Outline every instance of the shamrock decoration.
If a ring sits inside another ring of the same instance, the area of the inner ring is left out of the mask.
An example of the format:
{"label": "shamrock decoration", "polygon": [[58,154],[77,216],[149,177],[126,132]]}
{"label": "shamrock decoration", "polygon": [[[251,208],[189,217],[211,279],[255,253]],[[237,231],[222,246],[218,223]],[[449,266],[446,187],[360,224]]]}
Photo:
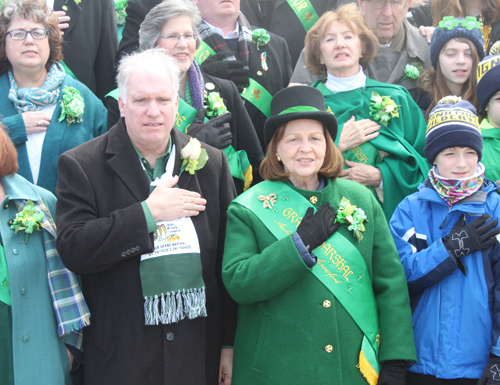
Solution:
{"label": "shamrock decoration", "polygon": [[72,87],[66,86],[63,90],[63,97],[61,103],[62,110],[58,122],[63,121],[66,117],[68,127],[72,123],[77,123],[82,122],[82,118],[84,111],[85,104],[83,99],[78,90]]}
{"label": "shamrock decoration", "polygon": [[376,92],[372,92],[370,104],[370,114],[374,119],[376,121],[380,121],[381,124],[387,126],[391,118],[395,117],[399,117],[399,112],[398,105],[388,96],[381,96]]}
{"label": "shamrock decoration", "polygon": [[224,101],[220,96],[219,92],[212,92],[206,95],[207,106],[206,107],[206,117],[215,117],[223,114],[227,112],[227,109],[224,103]]}
{"label": "shamrock decoration", "polygon": [[348,230],[353,232],[353,234],[357,239],[360,243],[363,237],[362,232],[366,230],[363,223],[364,221],[368,222],[367,217],[363,210],[354,205],[351,205],[349,200],[344,197],[342,197],[339,207],[337,211],[337,216],[334,223],[349,223]]}
{"label": "shamrock decoration", "polygon": [[259,29],[255,29],[252,33],[252,42],[257,45],[257,49],[259,50],[259,47],[265,45],[269,42],[270,38],[270,36],[265,29],[261,28]]}
{"label": "shamrock decoration", "polygon": [[21,212],[17,213],[12,225],[11,224],[11,229],[15,230],[15,234],[19,231],[25,230],[26,235],[25,239],[25,243],[28,243],[28,239],[29,235],[33,233],[34,230],[41,231],[43,226],[41,224],[43,217],[44,219],[45,214],[36,211],[34,203],[30,200],[28,200],[25,205],[23,210]]}
{"label": "shamrock decoration", "polygon": [[185,169],[192,175],[194,175],[194,172],[204,167],[209,159],[206,150],[201,148],[201,143],[195,138],[190,138],[189,142],[181,151],[181,158],[183,160],[179,176]]}

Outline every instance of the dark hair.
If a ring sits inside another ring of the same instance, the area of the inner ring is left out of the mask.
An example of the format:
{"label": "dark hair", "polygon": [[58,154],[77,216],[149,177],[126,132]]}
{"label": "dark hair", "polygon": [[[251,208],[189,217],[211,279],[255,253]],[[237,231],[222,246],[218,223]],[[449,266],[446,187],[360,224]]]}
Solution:
{"label": "dark hair", "polygon": [[356,4],[347,4],[341,6],[335,11],[329,11],[323,14],[306,35],[305,42],[305,55],[307,63],[307,68],[313,73],[319,75],[325,74],[327,70],[325,65],[320,62],[320,47],[322,39],[326,36],[328,30],[333,22],[339,22],[344,24],[350,28],[352,32],[358,35],[364,47],[364,51],[359,62],[365,70],[375,56],[379,48],[379,42],[376,36],[368,27]]}
{"label": "dark hair", "polygon": [[[466,5],[464,0],[433,0],[430,7],[434,27],[446,16],[460,17],[473,16],[477,15],[466,15]],[[484,0],[485,5],[483,6],[482,13],[485,25],[490,25],[494,22],[500,20],[500,0]]]}
{"label": "dark hair", "polygon": [[48,35],[50,51],[49,59],[46,64],[47,71],[53,63],[62,61],[63,57],[62,52],[62,40],[58,25],[58,19],[46,5],[45,0],[12,0],[4,3],[0,13],[0,75],[12,68],[11,65],[6,57],[5,44],[8,28],[14,17],[21,17],[27,19],[33,19],[34,22],[43,24],[48,31]]}
{"label": "dark hair", "polygon": [[[260,166],[259,171],[263,179],[273,181],[281,180],[283,181],[288,179],[289,173],[285,171],[283,163],[276,158],[278,144],[284,136],[287,125],[286,123],[277,129],[267,147],[267,154]],[[343,167],[343,158],[340,152],[335,145],[326,127],[323,124],[323,130],[326,141],[326,149],[324,162],[318,173],[327,178],[336,179],[342,171]]]}
{"label": "dark hair", "polygon": [[[428,93],[432,99],[426,114],[426,120],[427,120],[431,111],[443,97],[454,94],[452,93],[446,84],[440,65],[438,60],[438,67],[436,71],[432,66],[422,73],[418,80],[418,86]],[[454,39],[460,42],[467,43],[470,47],[473,60],[470,76],[462,86],[460,95],[463,100],[466,100],[473,104],[476,109],[479,110],[479,104],[476,93],[477,81],[477,67],[480,61],[476,46],[469,40],[465,38],[459,37]],[[444,45],[444,46],[441,52],[446,48],[449,42]]]}
{"label": "dark hair", "polygon": [[6,132],[2,123],[0,123],[0,177],[3,177],[7,175],[11,175],[16,173],[18,169],[17,151],[7,132]]}

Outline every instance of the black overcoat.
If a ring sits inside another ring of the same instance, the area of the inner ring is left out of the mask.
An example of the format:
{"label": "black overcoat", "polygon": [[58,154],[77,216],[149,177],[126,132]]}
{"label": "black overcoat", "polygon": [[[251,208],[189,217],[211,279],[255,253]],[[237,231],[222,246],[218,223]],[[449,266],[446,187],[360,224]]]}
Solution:
{"label": "black overcoat", "polygon": [[[207,200],[206,210],[192,219],[199,238],[203,275],[206,288],[208,318],[181,321],[173,325],[144,326],[144,303],[139,272],[140,256],[153,250],[153,233],[149,234],[141,203],[149,195],[149,183],[127,133],[123,118],[109,132],[61,155],[58,168],[59,178],[56,217],[58,225],[57,248],[66,267],[81,275],[83,291],[91,313],[91,325],[84,329],[85,382],[92,385],[128,384],[217,385],[221,345],[233,345],[236,316],[236,306],[227,293],[221,281],[221,266],[225,234],[227,207],[236,194],[225,156],[222,152],[205,145],[209,158],[206,166],[192,175],[185,171],[177,182],[180,188],[198,192]],[[189,142],[189,137],[173,129],[171,137],[176,145],[174,175],[180,171],[180,149]]]}
{"label": "black overcoat", "polygon": [[84,83],[94,94],[104,102],[105,95],[114,89],[114,60],[118,44],[116,20],[113,0],[83,0],[78,4],[73,0],[54,0],[54,11],[60,11],[65,9],[66,14],[70,16],[69,27],[63,31],[63,49],[64,61],[80,82]]}

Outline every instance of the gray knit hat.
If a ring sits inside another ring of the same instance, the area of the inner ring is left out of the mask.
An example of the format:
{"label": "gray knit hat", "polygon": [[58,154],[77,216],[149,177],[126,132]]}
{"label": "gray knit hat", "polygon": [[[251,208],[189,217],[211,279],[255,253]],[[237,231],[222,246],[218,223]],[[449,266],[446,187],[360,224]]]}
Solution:
{"label": "gray knit hat", "polygon": [[470,40],[476,48],[481,61],[485,55],[483,44],[483,41],[481,29],[481,24],[475,17],[455,18],[452,16],[447,16],[440,21],[434,32],[431,42],[430,50],[431,52],[431,63],[435,70],[437,67],[440,53],[444,46],[452,39],[461,37]]}
{"label": "gray knit hat", "polygon": [[480,161],[482,156],[483,142],[479,126],[476,109],[471,103],[456,96],[447,96],[439,101],[432,111],[429,116],[426,137],[426,144],[424,151],[428,163],[432,165],[438,154],[445,149],[452,147],[468,147],[474,149],[478,155],[478,161]]}

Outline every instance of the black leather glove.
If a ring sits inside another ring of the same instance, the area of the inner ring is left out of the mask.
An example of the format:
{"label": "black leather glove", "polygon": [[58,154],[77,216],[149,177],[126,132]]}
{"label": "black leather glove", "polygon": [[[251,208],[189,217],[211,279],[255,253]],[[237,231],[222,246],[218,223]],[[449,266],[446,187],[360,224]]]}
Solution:
{"label": "black leather glove", "polygon": [[227,147],[232,144],[232,137],[231,128],[229,123],[231,119],[231,113],[227,112],[223,114],[213,118],[207,122],[204,123],[205,113],[205,108],[200,108],[189,128],[187,134],[215,148],[222,149]]}
{"label": "black leather glove", "polygon": [[390,360],[388,361],[384,361],[381,368],[378,381],[378,385],[405,385],[406,381],[406,360]]}
{"label": "black leather glove", "polygon": [[201,65],[202,71],[212,76],[233,81],[236,85],[240,94],[249,84],[250,73],[248,69],[243,68],[243,63],[238,60],[225,60],[226,54],[222,52],[207,58]]}
{"label": "black leather glove", "polygon": [[486,366],[479,380],[478,385],[496,385],[500,384],[500,357],[490,353],[490,356]]}
{"label": "black leather glove", "polygon": [[498,223],[498,219],[494,219],[485,224],[491,217],[489,214],[484,214],[467,225],[466,224],[465,214],[462,214],[461,218],[457,222],[448,235],[444,237],[443,242],[446,248],[451,255],[458,259],[462,256],[465,256],[478,251],[484,250],[494,245],[497,241],[495,237],[500,233],[500,228],[494,228]]}
{"label": "black leather glove", "polygon": [[333,207],[330,206],[329,202],[325,202],[314,215],[314,208],[310,207],[307,211],[297,229],[297,233],[308,250],[311,251],[320,245],[336,232],[340,226],[340,223],[334,223],[336,217],[336,213]]}

